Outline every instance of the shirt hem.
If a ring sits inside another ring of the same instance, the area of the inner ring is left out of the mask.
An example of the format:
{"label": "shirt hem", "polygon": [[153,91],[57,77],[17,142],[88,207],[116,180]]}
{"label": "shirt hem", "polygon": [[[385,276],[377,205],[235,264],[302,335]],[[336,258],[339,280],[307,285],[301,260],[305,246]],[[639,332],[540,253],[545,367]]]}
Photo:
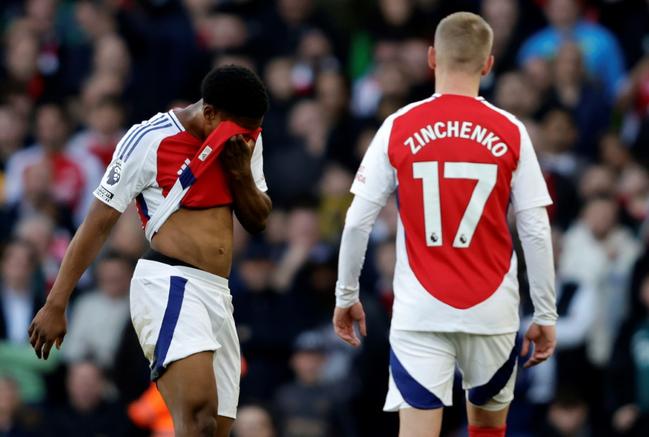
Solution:
{"label": "shirt hem", "polygon": [[418,326],[396,323],[398,324],[392,323],[391,329],[406,331],[427,332],[461,333],[480,335],[497,335],[515,333],[519,332],[519,323],[486,330],[484,326],[454,326],[433,324],[425,326]]}

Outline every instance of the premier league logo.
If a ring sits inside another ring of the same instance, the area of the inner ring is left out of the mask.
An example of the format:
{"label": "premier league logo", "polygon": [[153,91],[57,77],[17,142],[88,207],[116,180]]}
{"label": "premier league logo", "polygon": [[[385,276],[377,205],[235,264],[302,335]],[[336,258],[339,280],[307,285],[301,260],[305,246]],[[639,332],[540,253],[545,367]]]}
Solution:
{"label": "premier league logo", "polygon": [[117,160],[113,165],[108,174],[106,182],[107,184],[112,186],[119,182],[121,176],[122,166],[122,162],[121,160]]}

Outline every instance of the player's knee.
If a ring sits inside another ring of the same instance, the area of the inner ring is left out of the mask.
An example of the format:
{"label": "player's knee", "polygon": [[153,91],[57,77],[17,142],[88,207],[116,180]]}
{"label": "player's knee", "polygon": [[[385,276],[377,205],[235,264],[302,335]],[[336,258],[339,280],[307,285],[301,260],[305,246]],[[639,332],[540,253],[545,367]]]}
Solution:
{"label": "player's knee", "polygon": [[217,421],[217,409],[215,405],[208,404],[201,407],[195,411],[193,417],[194,427],[197,432],[197,435],[201,437],[212,437],[216,436],[218,426]]}
{"label": "player's knee", "polygon": [[189,407],[184,413],[179,416],[174,416],[175,431],[177,436],[208,437],[215,437],[218,428],[217,419],[217,410],[216,405],[209,403],[202,403]]}

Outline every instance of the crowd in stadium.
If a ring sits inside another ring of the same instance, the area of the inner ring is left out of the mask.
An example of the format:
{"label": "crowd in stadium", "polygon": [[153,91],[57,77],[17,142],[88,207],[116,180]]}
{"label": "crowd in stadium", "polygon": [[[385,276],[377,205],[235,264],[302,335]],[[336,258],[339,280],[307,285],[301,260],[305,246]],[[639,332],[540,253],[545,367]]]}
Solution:
{"label": "crowd in stadium", "polygon": [[[263,124],[264,168],[274,206],[265,234],[254,237],[235,229],[235,262],[230,281],[244,364],[236,437],[396,436],[397,416],[381,412],[388,382],[388,334],[395,255],[396,202],[389,202],[373,231],[361,282],[369,334],[357,350],[336,339],[331,327],[339,239],[351,196],[348,191],[365,149],[381,122],[396,109],[435,92],[425,55],[437,22],[447,14],[461,9],[480,13],[494,28],[495,71],[483,79],[481,95],[521,119],[529,131],[554,202],[549,211],[554,231],[559,318],[557,357],[531,370],[521,370],[508,425],[510,436],[649,436],[649,97],[649,4],[640,1],[552,0],[274,0],[3,0],[0,4],[0,239],[0,436],[170,435],[171,421],[154,386],[129,318],[128,287],[135,261],[148,246],[133,207],[120,220],[101,258],[79,283],[68,317],[68,333],[62,348],[45,361],[37,359],[28,341],[28,325],[49,291],[70,238],[83,219],[115,146],[128,127],[156,113],[197,101],[201,77],[213,66],[235,63],[256,70],[267,86],[272,104]],[[456,383],[455,405],[445,417],[444,432],[451,436],[465,423],[461,385]],[[529,321],[531,309],[521,265],[523,329]]]}

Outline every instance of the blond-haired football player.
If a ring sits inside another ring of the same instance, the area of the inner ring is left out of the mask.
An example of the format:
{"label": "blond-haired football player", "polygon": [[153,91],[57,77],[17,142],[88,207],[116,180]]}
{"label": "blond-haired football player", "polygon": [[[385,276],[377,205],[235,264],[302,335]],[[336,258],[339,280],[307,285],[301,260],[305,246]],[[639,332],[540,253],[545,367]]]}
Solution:
{"label": "blond-haired football player", "polygon": [[[533,342],[533,351],[524,366],[536,365],[552,355],[555,345],[556,310],[550,227],[545,207],[552,203],[528,134],[521,121],[478,96],[480,79],[492,70],[492,29],[480,16],[466,12],[451,14],[439,23],[427,59],[435,74],[436,93],[428,99],[408,105],[387,118],[370,144],[351,189],[355,196],[348,213],[341,243],[336,307],[333,322],[337,335],[354,346],[361,344],[353,329],[358,322],[362,336],[366,334],[365,317],[359,298],[358,281],[370,231],[378,214],[390,195],[396,191],[399,216],[396,245],[397,255],[393,288],[395,297],[390,335],[390,378],[385,411],[400,411],[400,437],[438,436],[441,424],[443,406],[450,406],[455,365],[460,368],[466,393],[470,436],[505,436],[507,409],[513,398],[517,357],[527,355]],[[520,345],[516,335],[519,329],[517,263],[507,222],[507,209],[513,210],[527,265],[535,317]]]}

